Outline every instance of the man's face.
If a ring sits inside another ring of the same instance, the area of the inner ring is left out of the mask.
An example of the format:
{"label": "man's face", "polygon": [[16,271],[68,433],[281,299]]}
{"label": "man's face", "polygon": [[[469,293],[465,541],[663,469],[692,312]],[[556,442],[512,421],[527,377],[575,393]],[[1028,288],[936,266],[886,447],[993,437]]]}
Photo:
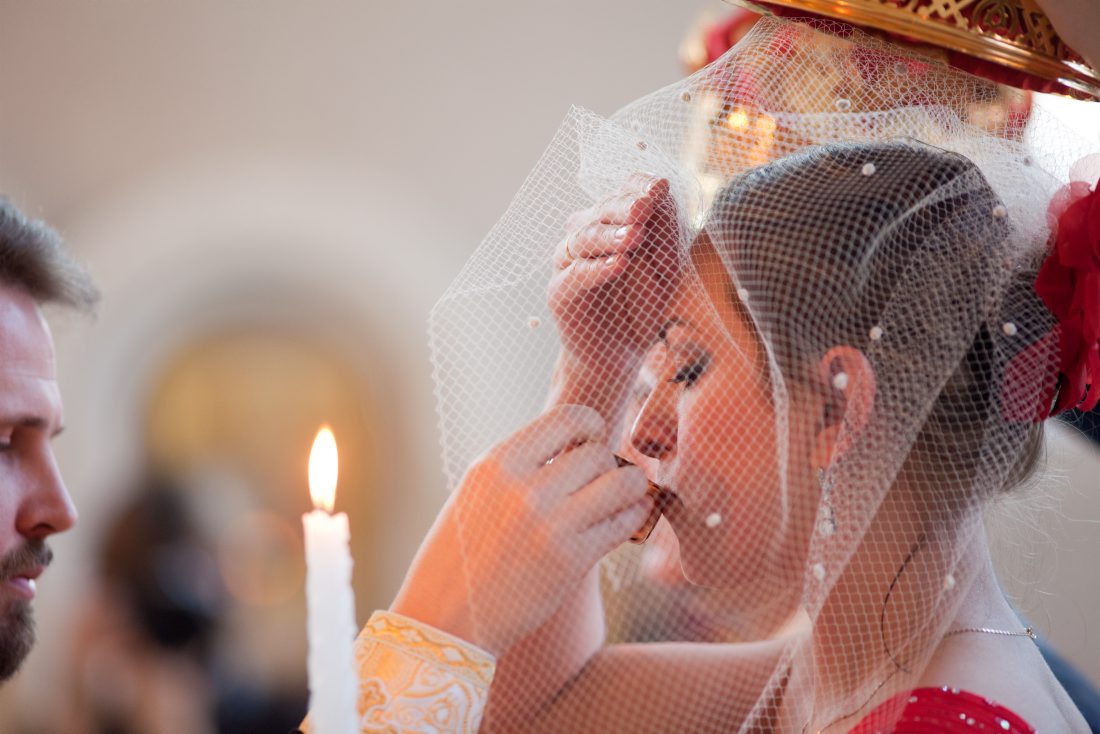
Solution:
{"label": "man's face", "polygon": [[54,349],[50,332],[34,299],[21,289],[0,284],[0,681],[13,675],[33,645],[34,635],[31,607],[35,594],[35,580],[49,563],[51,555],[44,541],[49,535],[69,529],[76,521],[76,511],[60,477],[51,447],[51,439],[61,430],[62,408],[56,375]]}

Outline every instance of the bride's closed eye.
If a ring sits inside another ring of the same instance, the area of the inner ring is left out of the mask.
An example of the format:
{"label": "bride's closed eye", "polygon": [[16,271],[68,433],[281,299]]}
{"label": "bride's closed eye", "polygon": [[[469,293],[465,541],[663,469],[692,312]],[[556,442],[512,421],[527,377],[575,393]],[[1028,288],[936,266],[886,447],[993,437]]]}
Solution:
{"label": "bride's closed eye", "polygon": [[669,383],[682,384],[686,387],[690,387],[696,383],[705,373],[710,363],[710,355],[704,352],[702,353],[695,353],[686,364],[679,368],[669,380]]}

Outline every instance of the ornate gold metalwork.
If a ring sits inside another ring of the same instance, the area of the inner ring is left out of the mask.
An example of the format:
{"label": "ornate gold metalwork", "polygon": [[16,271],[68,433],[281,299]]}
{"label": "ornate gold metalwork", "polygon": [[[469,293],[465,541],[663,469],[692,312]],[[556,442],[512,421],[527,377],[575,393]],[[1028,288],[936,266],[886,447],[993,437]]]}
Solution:
{"label": "ornate gold metalwork", "polygon": [[759,4],[750,0],[729,0],[757,12],[774,15],[774,6],[799,10],[900,36],[956,52],[1047,82],[1050,89],[1082,98],[1100,99],[1100,72],[1089,65],[1059,38],[1050,22],[1033,0],[762,0]]}

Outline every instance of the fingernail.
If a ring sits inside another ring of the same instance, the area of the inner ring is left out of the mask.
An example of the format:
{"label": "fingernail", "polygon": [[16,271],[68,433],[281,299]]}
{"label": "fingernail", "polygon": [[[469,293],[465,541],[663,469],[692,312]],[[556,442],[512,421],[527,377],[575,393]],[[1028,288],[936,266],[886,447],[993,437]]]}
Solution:
{"label": "fingernail", "polygon": [[625,225],[618,228],[614,233],[614,238],[617,240],[621,240],[625,237],[629,230],[629,226]]}

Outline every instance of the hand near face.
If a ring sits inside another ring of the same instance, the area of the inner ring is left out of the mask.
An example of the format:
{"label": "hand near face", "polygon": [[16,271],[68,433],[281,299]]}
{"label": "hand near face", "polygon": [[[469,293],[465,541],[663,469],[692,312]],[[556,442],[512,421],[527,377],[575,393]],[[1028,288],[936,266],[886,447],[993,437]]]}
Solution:
{"label": "hand near face", "polygon": [[556,407],[490,450],[470,471],[443,511],[421,549],[392,610],[459,636],[498,656],[547,620],[599,559],[627,540],[653,509],[644,474],[634,466],[618,467],[605,441],[606,424],[594,410],[580,406],[570,405]]}
{"label": "hand near face", "polygon": [[590,368],[635,366],[656,338],[664,308],[677,284],[680,233],[668,180],[634,173],[616,194],[599,204],[574,214],[567,223],[568,234],[558,245],[554,258],[556,271],[549,285],[549,303],[560,333],[564,355],[571,363]]}

